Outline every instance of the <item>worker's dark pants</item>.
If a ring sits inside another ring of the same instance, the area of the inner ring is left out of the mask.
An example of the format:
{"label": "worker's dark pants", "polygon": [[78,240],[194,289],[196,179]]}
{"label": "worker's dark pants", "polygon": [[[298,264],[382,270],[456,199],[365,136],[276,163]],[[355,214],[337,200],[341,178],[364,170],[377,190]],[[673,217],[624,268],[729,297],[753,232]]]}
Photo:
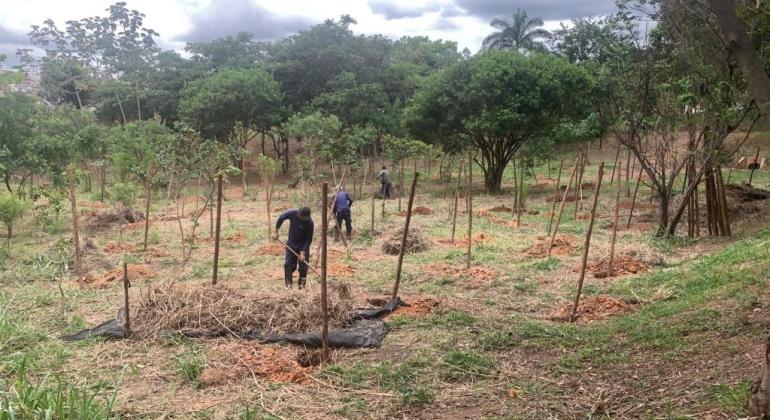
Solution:
{"label": "worker's dark pants", "polygon": [[[305,284],[305,280],[307,276],[308,268],[308,264],[310,261],[310,255],[305,255],[305,262],[299,262],[297,256],[295,255],[287,249],[285,255],[285,262],[284,266],[285,272],[285,284],[288,288],[292,286],[292,280],[294,271],[298,268],[299,274],[299,287],[303,288]],[[301,248],[290,245],[288,246],[298,254],[301,252]]]}
{"label": "worker's dark pants", "polygon": [[350,238],[352,231],[352,220],[351,211],[348,207],[348,209],[343,209],[337,210],[336,217],[337,223],[337,227],[341,230],[342,223],[344,220],[345,224],[347,237]]}
{"label": "worker's dark pants", "polygon": [[381,185],[381,197],[384,199],[389,199],[390,197],[390,183],[384,183],[384,181]]}

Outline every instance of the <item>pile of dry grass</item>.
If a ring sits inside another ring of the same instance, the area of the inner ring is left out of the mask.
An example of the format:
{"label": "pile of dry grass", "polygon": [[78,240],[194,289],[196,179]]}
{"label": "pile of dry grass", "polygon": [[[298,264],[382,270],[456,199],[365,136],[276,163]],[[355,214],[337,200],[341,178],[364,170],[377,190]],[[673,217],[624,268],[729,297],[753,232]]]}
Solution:
{"label": "pile of dry grass", "polygon": [[[142,297],[131,324],[140,336],[157,336],[163,331],[182,331],[193,334],[242,333],[256,330],[264,334],[304,333],[321,330],[321,315],[320,294],[311,290],[292,292],[261,291],[252,295],[245,295],[223,286],[203,285],[182,285],[173,283],[164,287],[153,288],[150,292]],[[349,320],[354,308],[348,287],[344,284],[332,283],[328,299],[329,328],[341,328]]]}
{"label": "pile of dry grass", "polygon": [[[413,227],[409,229],[405,245],[405,252],[410,253],[414,253],[423,251],[429,248],[430,243],[423,235],[421,231],[417,228]],[[390,233],[384,240],[382,247],[383,252],[392,255],[397,255],[400,253],[402,238],[403,240],[403,227]]]}
{"label": "pile of dry grass", "polygon": [[137,223],[144,220],[144,214],[129,207],[119,206],[112,208],[93,211],[85,214],[83,218],[83,223],[86,228],[94,230],[106,229],[113,225]]}

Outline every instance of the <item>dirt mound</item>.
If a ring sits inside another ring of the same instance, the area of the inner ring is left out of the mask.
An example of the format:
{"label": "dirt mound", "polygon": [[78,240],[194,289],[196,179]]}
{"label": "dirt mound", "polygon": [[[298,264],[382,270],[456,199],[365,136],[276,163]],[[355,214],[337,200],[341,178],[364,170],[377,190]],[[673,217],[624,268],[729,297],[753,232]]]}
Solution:
{"label": "dirt mound", "polygon": [[[423,206],[418,206],[413,209],[412,213],[414,214],[423,215],[428,215],[432,214],[432,210],[430,208]],[[404,210],[397,213],[397,216],[405,217],[408,211]]]}
{"label": "dirt mound", "polygon": [[334,277],[344,277],[349,278],[355,276],[355,271],[349,264],[333,262],[329,261],[327,267],[327,275]]}
{"label": "dirt mound", "polygon": [[[552,255],[558,255],[562,256],[567,255],[578,249],[577,238],[565,235],[557,235],[554,239],[554,241],[551,252]],[[544,257],[547,253],[548,248],[550,241],[550,237],[537,237],[533,245],[527,250],[527,254],[534,257]]]}
{"label": "dirt mound", "polygon": [[117,242],[109,242],[103,247],[103,252],[110,254],[130,253],[135,252],[139,249],[137,246],[133,244]]}
{"label": "dirt mound", "polygon": [[229,235],[224,238],[225,241],[233,243],[240,243],[246,240],[246,236],[242,233],[240,232],[236,232],[234,233]]}
{"label": "dirt mound", "polygon": [[299,355],[295,349],[289,347],[267,346],[250,343],[223,343],[213,349],[208,358],[207,367],[201,374],[201,381],[204,386],[215,386],[235,382],[246,379],[253,380],[254,376],[265,378],[273,382],[282,383],[304,383],[308,377],[316,368],[303,366]]}
{"label": "dirt mound", "polygon": [[264,244],[256,248],[255,255],[281,256],[285,254],[285,248],[282,244],[275,242],[277,243],[270,243]]}
{"label": "dirt mound", "polygon": [[[409,229],[405,246],[405,252],[410,253],[414,253],[423,251],[429,249],[430,242],[426,239],[418,228],[412,228]],[[382,247],[383,252],[392,255],[398,255],[400,252],[403,233],[403,228],[399,228],[399,229],[390,233],[384,240]]]}
{"label": "dirt mound", "polygon": [[513,213],[512,209],[504,205],[500,205],[502,206],[498,206],[485,210],[488,212],[496,212]]}
{"label": "dirt mound", "polygon": [[[628,313],[634,310],[635,304],[627,301],[621,300],[608,296],[593,296],[581,299],[578,306],[577,317],[578,321],[590,322],[600,320],[610,316]],[[548,314],[547,318],[554,321],[565,322],[569,321],[572,309],[572,303],[555,309]]]}
{"label": "dirt mound", "polygon": [[738,217],[759,213],[762,209],[764,203],[759,203],[770,199],[770,191],[759,189],[743,184],[729,184],[725,186],[728,212],[731,216]]}
{"label": "dirt mound", "polygon": [[[114,283],[118,283],[122,284],[124,275],[122,266],[104,273],[100,276],[95,276],[91,273],[87,274],[84,278],[85,283],[94,287],[101,288],[105,288]],[[137,265],[129,263],[127,268],[129,281],[133,281],[140,278],[152,278],[158,276],[149,266],[141,264]]]}
{"label": "dirt mound", "polygon": [[[612,273],[612,277],[614,277],[650,271],[650,264],[631,255],[627,254],[625,255],[616,256],[613,261]],[[605,257],[598,261],[590,263],[587,268],[594,278],[603,278],[610,277],[608,271],[609,257]]]}
{"label": "dirt mound", "polygon": [[[304,333],[321,330],[320,295],[317,290],[296,291],[290,292],[261,290],[247,295],[223,286],[203,285],[182,285],[173,283],[152,289],[144,295],[138,305],[132,324],[139,336],[146,337],[158,336],[164,331],[177,331],[200,335],[236,332],[259,331],[268,334]],[[347,285],[333,281],[328,297],[329,328],[343,328],[353,312],[353,303]],[[316,287],[311,284],[308,289]]]}
{"label": "dirt mound", "polygon": [[[467,235],[462,237],[456,237],[453,245],[451,238],[445,238],[437,239],[435,242],[441,245],[445,245],[452,246],[459,248],[463,248],[467,247],[468,242]],[[488,235],[481,233],[473,236],[472,241],[472,245],[476,245],[477,243],[486,241],[486,240],[490,239]]]}
{"label": "dirt mound", "polygon": [[497,278],[497,273],[493,270],[484,267],[474,266],[467,270],[465,266],[451,265],[444,262],[435,262],[424,267],[423,272],[429,275],[438,276],[444,276],[459,279],[471,280],[475,284],[486,283],[496,278]]}
{"label": "dirt mound", "polygon": [[518,227],[516,220],[508,220],[500,217],[486,210],[481,210],[475,213],[480,217],[483,217],[491,222],[496,223],[510,227]]}
{"label": "dirt mound", "polygon": [[95,230],[107,229],[113,225],[129,224],[133,224],[144,220],[144,214],[129,207],[118,206],[113,208],[92,211],[85,214],[83,218],[83,226],[88,229]]}
{"label": "dirt mound", "polygon": [[384,318],[387,318],[393,314],[404,315],[412,315],[417,316],[426,315],[432,312],[440,303],[438,299],[431,297],[420,297],[411,299],[404,298],[405,302],[410,306],[398,306],[391,315]]}

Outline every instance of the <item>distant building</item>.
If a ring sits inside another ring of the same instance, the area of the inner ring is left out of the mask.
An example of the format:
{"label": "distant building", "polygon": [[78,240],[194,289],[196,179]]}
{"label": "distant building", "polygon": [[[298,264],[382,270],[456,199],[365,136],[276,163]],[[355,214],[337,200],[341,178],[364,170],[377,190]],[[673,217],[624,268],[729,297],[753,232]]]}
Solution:
{"label": "distant building", "polygon": [[35,96],[40,92],[40,70],[36,67],[32,67],[24,71],[13,68],[0,68],[0,95],[17,92]]}

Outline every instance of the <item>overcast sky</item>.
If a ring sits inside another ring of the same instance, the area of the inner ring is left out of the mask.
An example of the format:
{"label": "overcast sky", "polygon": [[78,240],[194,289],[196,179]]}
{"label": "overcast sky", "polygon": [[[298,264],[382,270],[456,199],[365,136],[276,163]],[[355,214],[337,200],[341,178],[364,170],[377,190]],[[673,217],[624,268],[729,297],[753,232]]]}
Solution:
{"label": "overcast sky", "polygon": [[[136,9],[146,14],[145,26],[160,32],[159,43],[165,49],[182,49],[186,42],[203,41],[243,31],[254,33],[260,40],[273,40],[301,30],[329,18],[336,18],[343,14],[350,14],[359,23],[352,29],[357,33],[379,33],[395,39],[405,35],[426,35],[434,39],[456,40],[460,50],[467,47],[473,52],[478,51],[482,39],[493,30],[489,25],[491,18],[508,17],[518,8],[526,10],[531,17],[539,16],[545,20],[547,29],[558,28],[559,22],[573,18],[595,16],[610,13],[614,8],[614,0],[331,0],[126,0],[129,8]],[[26,43],[26,34],[32,26],[50,18],[62,27],[67,20],[106,14],[105,9],[115,1],[108,0],[0,0],[0,53],[6,53],[12,62],[15,50]]]}

